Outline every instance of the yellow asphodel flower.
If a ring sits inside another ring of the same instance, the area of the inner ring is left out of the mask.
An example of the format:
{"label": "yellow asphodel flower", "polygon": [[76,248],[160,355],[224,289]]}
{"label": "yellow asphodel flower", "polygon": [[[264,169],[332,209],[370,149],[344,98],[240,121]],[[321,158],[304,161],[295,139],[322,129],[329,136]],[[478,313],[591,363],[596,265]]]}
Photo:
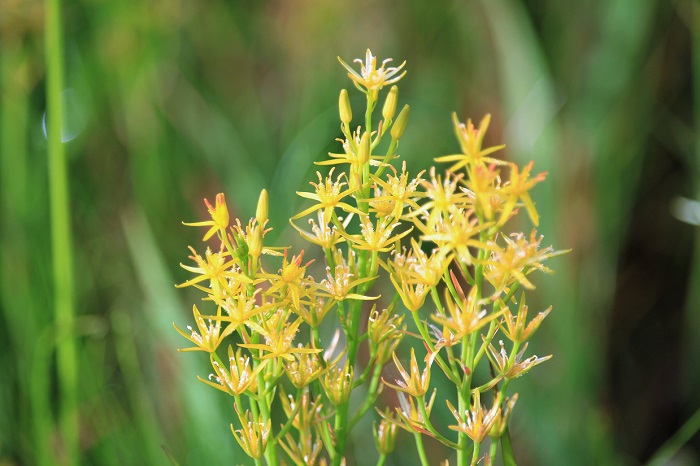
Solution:
{"label": "yellow asphodel flower", "polygon": [[[300,228],[290,218],[290,223],[300,234],[307,241],[320,246],[325,249],[329,249],[341,242],[345,241],[344,237],[340,234],[337,228],[331,223],[331,219],[325,218],[323,210],[318,210],[318,223],[313,219],[308,219],[312,232],[310,233]],[[343,227],[347,227],[353,215],[351,212],[342,222]]]}
{"label": "yellow asphodel flower", "polygon": [[529,240],[521,233],[511,234],[512,238],[502,235],[507,244],[505,248],[501,248],[491,241],[492,251],[490,258],[484,261],[484,277],[495,287],[495,296],[516,281],[528,289],[534,289],[534,285],[525,277],[534,270],[538,270],[548,273],[553,273],[550,269],[542,264],[543,260],[568,252],[568,250],[555,251],[551,246],[543,249],[539,249],[543,236],[537,237],[536,231],[532,230]]}
{"label": "yellow asphodel flower", "polygon": [[[248,356],[243,356],[239,348],[234,354],[232,347],[229,344],[228,349],[229,364],[230,366],[228,370],[220,365],[212,356],[211,363],[215,373],[209,375],[208,380],[198,377],[198,380],[210,386],[233,396],[240,395],[249,390],[254,391],[256,386],[258,373],[265,367],[268,361],[261,361],[254,370],[251,366],[251,358]],[[215,383],[210,380],[214,379]]]}
{"label": "yellow asphodel flower", "polygon": [[459,122],[456,113],[453,113],[453,120],[455,132],[462,150],[461,154],[448,155],[435,158],[435,162],[456,162],[448,169],[454,172],[463,167],[472,165],[485,163],[504,164],[505,162],[487,156],[505,147],[505,145],[494,146],[486,149],[482,149],[483,140],[490,121],[490,116],[488,113],[481,121],[478,130],[469,119],[466,124]]}
{"label": "yellow asphodel flower", "polygon": [[466,207],[471,201],[463,191],[459,189],[459,183],[463,177],[463,174],[456,175],[451,172],[446,172],[444,181],[440,175],[436,175],[435,168],[431,166],[430,173],[431,181],[423,180],[421,183],[425,190],[425,196],[429,201],[405,217],[417,217],[420,215],[427,217],[426,224],[429,229],[433,228],[436,222],[444,215],[446,219],[450,212]]}
{"label": "yellow asphodel flower", "polygon": [[[208,247],[205,253],[205,259],[200,256],[194,249],[189,247],[193,254],[190,258],[195,261],[198,267],[193,267],[182,264],[179,265],[186,270],[200,275],[196,277],[176,286],[180,288],[188,286],[193,286],[212,295],[216,299],[221,299],[224,297],[223,290],[230,291],[238,285],[252,282],[249,278],[242,274],[236,265],[236,259],[228,260],[229,254],[223,250],[217,253],[213,253]],[[198,283],[209,280],[209,288],[206,288]]]}
{"label": "yellow asphodel flower", "polygon": [[546,172],[542,172],[530,179],[530,173],[534,164],[534,160],[527,164],[520,173],[516,164],[511,164],[510,180],[504,184],[500,191],[505,199],[503,210],[501,217],[507,219],[510,214],[515,207],[518,200],[521,200],[531,220],[536,227],[539,223],[539,216],[532,200],[529,194],[529,190],[533,188],[538,183],[544,180],[547,174]]}
{"label": "yellow asphodel flower", "polygon": [[[204,351],[210,353],[214,353],[222,341],[235,330],[235,325],[229,325],[221,333],[221,322],[218,318],[214,324],[214,318],[208,320],[208,326],[196,306],[193,306],[193,313],[199,332],[195,331],[191,326],[186,326],[190,332],[189,334],[179,328],[173,322],[173,325],[180,334],[196,345],[194,347],[177,350],[182,352],[193,351]],[[218,307],[217,317],[221,317],[221,308]]]}
{"label": "yellow asphodel flower", "polygon": [[342,201],[345,198],[353,193],[356,189],[342,189],[347,183],[341,180],[345,174],[341,173],[334,182],[333,177],[333,167],[325,180],[319,172],[317,172],[319,183],[309,182],[315,189],[315,193],[301,192],[296,192],[299,196],[316,201],[319,203],[307,209],[291,218],[296,219],[318,210],[323,209],[323,215],[324,221],[329,222],[334,209],[338,207],[349,213],[353,213],[362,214],[359,210]]}
{"label": "yellow asphodel flower", "polygon": [[410,375],[404,368],[397,358],[395,352],[392,356],[395,364],[403,380],[396,380],[397,385],[391,384],[382,380],[385,385],[396,390],[404,392],[414,397],[419,397],[426,394],[430,385],[430,370],[433,360],[431,356],[422,372],[420,370],[415,355],[414,349],[411,347]]}
{"label": "yellow asphodel flower", "polygon": [[541,357],[534,355],[524,360],[522,358],[527,348],[528,342],[524,345],[520,352],[515,355],[511,361],[508,354],[505,349],[503,341],[499,341],[500,351],[497,350],[489,343],[487,355],[497,373],[509,380],[517,378],[525,374],[535,366],[552,358],[552,355]]}
{"label": "yellow asphodel flower", "polygon": [[418,220],[414,221],[420,230],[424,233],[420,240],[433,242],[438,246],[438,250],[444,253],[454,251],[461,262],[471,265],[472,261],[472,255],[469,248],[482,249],[490,249],[489,245],[475,238],[481,230],[491,227],[492,223],[479,224],[478,219],[473,215],[473,210],[458,209],[448,215],[447,219],[441,219],[435,223],[432,230],[430,230]]}
{"label": "yellow asphodel flower", "polygon": [[360,74],[356,71],[339,57],[338,58],[339,62],[347,69],[348,75],[362,92],[377,91],[387,85],[395,83],[405,75],[406,71],[397,76],[406,63],[405,61],[397,67],[384,67],[393,59],[385,59],[379,68],[377,68],[377,58],[367,49],[364,63],[360,58],[353,61],[360,63],[361,67]]}
{"label": "yellow asphodel flower", "polygon": [[304,282],[309,282],[311,279],[305,279],[306,267],[311,264],[313,260],[302,265],[304,251],[288,260],[288,256],[287,249],[285,249],[282,266],[277,274],[262,273],[258,274],[259,278],[269,280],[271,284],[270,288],[266,290],[265,295],[271,295],[279,292],[280,299],[290,299],[296,309],[300,306],[300,299],[305,293]]}
{"label": "yellow asphodel flower", "polygon": [[[391,216],[396,219],[401,217],[406,206],[408,206],[417,211],[419,207],[415,200],[423,196],[423,193],[417,193],[416,190],[422,179],[421,177],[425,170],[421,171],[416,177],[409,182],[405,161],[402,167],[402,172],[399,176],[388,174],[386,181],[371,174],[369,175],[374,182],[375,195],[369,202],[370,206],[376,213],[378,217]],[[389,166],[394,170],[393,166]]]}
{"label": "yellow asphodel flower", "polygon": [[445,291],[445,299],[450,317],[437,314],[430,316],[437,323],[442,325],[452,333],[455,340],[459,340],[476,331],[488,323],[504,314],[506,309],[487,315],[487,311],[479,308],[480,303],[476,300],[477,288],[473,287],[466,299],[456,302],[452,298],[449,292]]}
{"label": "yellow asphodel flower", "polygon": [[395,236],[391,236],[393,231],[401,222],[391,221],[384,219],[380,219],[375,227],[368,215],[364,214],[360,217],[361,227],[361,235],[350,235],[343,233],[347,240],[354,244],[355,249],[379,252],[386,252],[391,250],[393,244],[410,233],[414,227]]}
{"label": "yellow asphodel flower", "polygon": [[286,315],[282,310],[279,310],[269,318],[261,321],[259,324],[254,322],[248,322],[248,326],[255,332],[264,337],[266,343],[262,344],[244,343],[238,345],[253,350],[259,350],[262,354],[259,359],[269,359],[280,357],[288,361],[294,361],[292,354],[311,353],[318,353],[324,351],[321,349],[317,349],[298,347],[293,347],[293,341],[295,336],[302,321],[301,317],[291,323],[287,322]]}
{"label": "yellow asphodel flower", "polygon": [[215,207],[212,206],[207,199],[204,200],[211,218],[211,220],[200,222],[188,223],[183,222],[184,225],[191,226],[210,226],[210,228],[205,235],[203,239],[205,241],[212,237],[216,233],[221,231],[224,235],[229,224],[229,214],[223,193],[219,193],[216,197]]}
{"label": "yellow asphodel flower", "polygon": [[485,411],[480,400],[480,393],[477,389],[473,395],[473,402],[470,410],[466,410],[464,419],[461,413],[447,400],[448,407],[457,421],[459,425],[450,425],[448,428],[465,434],[476,443],[481,443],[489,434],[497,420],[500,409],[496,403],[489,411]]}
{"label": "yellow asphodel flower", "polygon": [[358,293],[349,293],[352,289],[359,285],[376,279],[378,277],[366,277],[361,279],[351,280],[354,276],[348,265],[343,263],[336,265],[335,269],[332,273],[330,266],[326,268],[327,272],[327,278],[320,282],[321,290],[327,292],[328,296],[337,301],[342,301],[346,299],[365,300],[371,300],[378,299],[379,296],[372,297],[356,294]]}
{"label": "yellow asphodel flower", "polygon": [[234,437],[246,454],[254,459],[259,460],[263,457],[266,449],[271,431],[271,420],[269,419],[265,422],[261,414],[256,420],[250,411],[246,410],[244,414],[241,414],[237,405],[233,405],[237,414],[241,425],[241,429],[234,429],[233,424],[230,426]]}

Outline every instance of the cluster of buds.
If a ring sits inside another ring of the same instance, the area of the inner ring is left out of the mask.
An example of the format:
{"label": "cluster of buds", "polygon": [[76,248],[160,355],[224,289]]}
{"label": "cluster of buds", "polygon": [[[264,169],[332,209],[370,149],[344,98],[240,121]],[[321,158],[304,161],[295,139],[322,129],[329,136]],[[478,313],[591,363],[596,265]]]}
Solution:
{"label": "cluster of buds", "polygon": [[[405,162],[398,168],[393,164],[410,115],[408,104],[396,115],[399,98],[397,83],[405,74],[405,62],[396,68],[380,63],[368,50],[359,72],[341,60],[356,88],[366,96],[363,124],[353,128],[353,114],[347,89],[340,92],[339,110],[342,152],[332,153],[317,166],[333,166],[326,172],[318,171],[310,190],[296,193],[310,204],[289,220],[302,238],[321,248],[327,276],[318,281],[308,273],[304,252],[267,246],[269,197],[263,189],[255,216],[245,224],[231,220],[223,193],[216,196],[215,206],[205,201],[211,219],[187,225],[208,227],[203,240],[217,239],[215,248],[207,248],[203,257],[191,248],[193,265],[181,265],[196,276],[178,286],[192,286],[206,293],[201,306],[213,309],[204,314],[194,305],[195,328],[177,329],[193,346],[182,351],[205,351],[209,356],[213,374],[199,380],[231,396],[239,422],[231,428],[237,443],[258,464],[343,464],[353,426],[376,407],[380,421],[374,433],[381,463],[393,452],[400,428],[413,434],[421,463],[428,464],[421,438],[429,436],[456,452],[458,465],[479,463],[482,442],[492,442],[486,461],[492,464],[497,446],[508,436],[508,423],[518,394],[506,395],[510,382],[551,357],[526,356],[527,344],[551,309],[541,312],[528,322],[525,292],[535,289],[530,275],[536,271],[550,272],[543,262],[562,252],[540,247],[542,236],[504,231],[522,207],[535,227],[540,220],[529,190],[545,179],[546,173],[532,174],[533,163],[522,168],[492,156],[505,146],[484,146],[489,116],[478,125],[453,119],[460,152],[435,158],[450,165],[442,174],[435,168],[410,175]],[[431,422],[431,410],[438,396],[430,381],[433,370],[441,370],[456,389],[441,395],[457,423],[438,427]],[[411,334],[426,351],[423,363],[411,348],[408,369],[402,362],[401,343]],[[397,392],[399,404],[395,406],[381,396],[385,387]],[[489,365],[491,377],[483,381],[475,375],[478,365]],[[393,365],[401,378],[385,381],[385,365]],[[375,282],[385,272],[389,289],[376,290]],[[372,119],[386,87],[379,122]],[[416,332],[409,332],[405,317],[410,315]],[[332,316],[333,338],[325,333]],[[283,413],[272,413],[279,399]],[[299,225],[308,216],[309,231]],[[491,398],[488,409],[482,403],[483,398]],[[225,350],[229,360],[220,360]]]}

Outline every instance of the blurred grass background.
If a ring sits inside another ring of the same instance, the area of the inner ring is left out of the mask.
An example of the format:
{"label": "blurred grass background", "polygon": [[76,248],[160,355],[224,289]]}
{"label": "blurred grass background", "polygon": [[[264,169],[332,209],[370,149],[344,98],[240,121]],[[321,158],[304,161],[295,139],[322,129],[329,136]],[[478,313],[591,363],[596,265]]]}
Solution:
{"label": "blurred grass background", "polygon": [[[180,224],[204,217],[202,198],[224,191],[235,216],[250,217],[261,188],[270,190],[272,225],[285,245],[293,240],[285,220],[298,209],[294,193],[309,181],[313,161],[324,157],[339,135],[336,103],[340,87],[351,87],[335,57],[361,57],[368,46],[377,56],[409,61],[399,99],[412,105],[411,120],[400,152],[414,171],[456,148],[449,114],[478,119],[492,113],[491,142],[507,142],[506,156],[520,163],[531,160],[550,177],[535,192],[546,243],[574,251],[552,263],[558,274],[539,280],[536,307],[555,306],[535,343],[534,352],[556,357],[514,386],[522,394],[513,421],[513,439],[521,465],[633,465],[646,463],[700,406],[700,209],[687,200],[700,200],[700,132],[700,8],[694,0],[522,0],[339,2],[328,0],[270,1],[64,0],[64,147],[68,157],[76,318],[67,336],[59,333],[54,319],[47,152],[44,121],[47,108],[43,2],[32,0],[4,0],[0,5],[0,241],[0,465],[64,464],[127,465],[170,464],[165,449],[182,465],[240,463],[228,426],[234,414],[229,401],[193,378],[206,372],[205,359],[175,352],[183,343],[171,326],[190,321],[189,306],[198,297],[173,287],[187,276],[177,265],[187,257],[186,245],[198,245],[199,233]],[[74,458],[61,447],[58,345],[68,337],[77,344],[79,452]],[[655,464],[700,465],[700,442],[696,434],[668,463],[657,454]],[[413,464],[412,446],[394,464]],[[364,432],[356,432],[355,445],[371,442]]]}

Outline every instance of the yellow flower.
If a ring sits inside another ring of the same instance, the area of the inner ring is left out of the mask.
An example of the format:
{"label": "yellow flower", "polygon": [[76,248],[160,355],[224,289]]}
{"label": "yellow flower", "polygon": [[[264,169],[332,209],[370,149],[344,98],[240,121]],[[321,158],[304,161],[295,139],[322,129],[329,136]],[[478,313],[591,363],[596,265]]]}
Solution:
{"label": "yellow flower", "polygon": [[[202,351],[214,353],[222,341],[235,330],[235,326],[231,325],[227,326],[223,333],[221,331],[221,321],[217,319],[215,324],[213,319],[209,319],[207,324],[202,316],[196,306],[193,306],[193,313],[199,332],[195,331],[191,326],[186,326],[190,333],[185,332],[179,328],[173,323],[173,325],[179,333],[190,341],[195,344],[195,347],[180,349],[177,351]],[[218,307],[217,317],[221,317],[221,308]]]}
{"label": "yellow flower", "polygon": [[344,263],[336,265],[334,272],[332,273],[330,267],[326,268],[327,274],[327,278],[320,283],[321,289],[327,292],[329,297],[331,297],[337,301],[342,301],[346,299],[369,300],[378,299],[380,296],[370,297],[354,293],[350,293],[350,290],[363,283],[371,281],[378,277],[367,277],[356,280],[351,280],[354,276],[351,271],[349,266]]}
{"label": "yellow flower", "polygon": [[282,266],[277,275],[264,273],[258,274],[258,278],[268,279],[271,284],[270,288],[264,294],[271,295],[278,292],[283,299],[290,299],[296,309],[300,306],[299,302],[305,290],[304,285],[305,277],[306,267],[311,264],[314,260],[307,262],[304,266],[302,263],[304,251],[301,251],[299,255],[294,256],[288,261],[287,249],[285,249]]}
{"label": "yellow flower", "polygon": [[489,223],[479,224],[478,219],[473,215],[473,210],[457,209],[449,214],[447,219],[441,219],[434,224],[432,231],[416,219],[415,223],[424,234],[420,239],[424,241],[432,241],[438,246],[438,250],[445,254],[451,251],[455,251],[460,261],[470,266],[472,262],[472,255],[469,248],[485,249],[489,249],[490,245],[473,238],[481,231],[493,225],[493,223]]}
{"label": "yellow flower", "polygon": [[[249,390],[254,392],[256,385],[258,373],[265,367],[268,361],[263,361],[254,369],[251,368],[251,360],[249,356],[243,356],[239,348],[234,355],[233,348],[229,345],[228,350],[229,363],[230,365],[229,370],[222,366],[211,356],[211,363],[215,373],[209,375],[209,380],[198,377],[200,381],[232,396],[240,395]],[[217,383],[211,382],[212,379]]]}
{"label": "yellow flower", "polygon": [[473,402],[470,410],[465,410],[465,418],[460,414],[448,400],[447,403],[448,407],[459,424],[447,426],[451,429],[465,434],[476,443],[481,443],[488,435],[497,420],[500,409],[498,405],[494,405],[491,410],[485,412],[480,401],[480,393],[477,389],[473,394]]}
{"label": "yellow flower", "polygon": [[323,443],[321,438],[313,435],[313,431],[303,430],[300,433],[298,442],[291,433],[287,432],[284,437],[279,443],[284,450],[293,462],[295,464],[308,466],[327,465],[325,458],[321,458],[320,463],[318,459],[323,447]]}
{"label": "yellow flower", "polygon": [[408,374],[394,353],[393,358],[395,364],[403,380],[396,380],[397,385],[391,384],[383,380],[384,384],[392,388],[409,394],[414,397],[420,397],[426,394],[429,388],[430,382],[430,369],[433,359],[430,358],[422,373],[419,369],[413,348],[411,348],[411,358],[410,367],[411,373]]}
{"label": "yellow flower", "polygon": [[348,400],[351,391],[353,387],[353,367],[349,365],[349,360],[341,367],[336,365],[330,369],[322,380],[322,386],[328,398],[333,406],[340,406]]}
{"label": "yellow flower", "polygon": [[459,183],[464,176],[461,174],[456,175],[451,172],[447,172],[444,179],[435,173],[435,168],[431,166],[430,173],[431,181],[422,181],[421,184],[425,189],[425,196],[430,200],[406,216],[411,217],[416,217],[421,214],[425,214],[427,218],[426,224],[429,229],[433,228],[435,223],[444,215],[447,217],[449,213],[462,207],[466,207],[470,201],[464,192],[459,190]]}
{"label": "yellow flower", "polygon": [[535,366],[550,359],[552,355],[542,357],[532,356],[524,360],[522,358],[527,348],[528,344],[526,343],[520,352],[515,355],[511,361],[505,349],[503,341],[499,341],[500,348],[500,352],[495,349],[490,343],[488,347],[489,352],[487,354],[493,366],[498,372],[498,374],[509,380],[517,378],[525,374]]}
{"label": "yellow flower", "polygon": [[225,234],[229,224],[229,213],[226,204],[223,192],[216,195],[216,206],[213,208],[207,199],[204,200],[211,218],[211,220],[201,222],[189,223],[182,222],[184,225],[191,226],[210,226],[210,228],[205,235],[203,239],[205,241],[218,232]]}
{"label": "yellow flower", "polygon": [[415,210],[420,209],[415,200],[422,196],[422,193],[417,193],[417,188],[422,180],[421,177],[425,171],[421,171],[416,177],[409,182],[405,161],[402,167],[402,173],[398,176],[393,176],[389,174],[386,181],[382,180],[374,175],[370,174],[371,179],[375,182],[375,195],[369,202],[370,206],[378,217],[390,216],[396,219],[401,217],[404,209],[408,206]]}
{"label": "yellow flower", "polygon": [[364,214],[360,217],[361,227],[361,235],[352,235],[344,234],[347,240],[354,244],[355,249],[362,250],[368,250],[378,252],[385,252],[389,251],[394,243],[410,233],[413,229],[412,227],[408,230],[395,236],[391,236],[393,231],[401,223],[387,219],[379,219],[375,229],[374,224],[370,221],[369,215]]}
{"label": "yellow flower", "polygon": [[476,331],[491,321],[499,317],[506,311],[505,309],[487,316],[487,311],[479,308],[480,303],[476,299],[477,288],[473,287],[466,299],[456,303],[448,292],[445,293],[445,299],[450,317],[437,314],[430,316],[434,321],[450,330],[453,334],[453,339],[460,340]]}
{"label": "yellow flower", "polygon": [[293,305],[289,309],[300,317],[309,325],[313,327],[318,327],[326,315],[332,308],[335,305],[336,301],[332,299],[326,299],[322,296],[317,295],[311,290],[308,296],[304,299],[300,299],[298,307]]}
{"label": "yellow flower", "polygon": [[317,162],[313,162],[317,165],[327,165],[350,164],[350,174],[348,178],[349,187],[352,193],[362,186],[362,175],[364,167],[368,164],[371,166],[379,166],[384,164],[383,160],[386,156],[375,156],[371,155],[371,146],[370,141],[372,135],[362,131],[359,126],[349,139],[335,139],[342,143],[344,154],[328,152],[330,159]]}
{"label": "yellow flower", "polygon": [[301,317],[291,323],[287,322],[286,315],[282,310],[278,310],[270,318],[262,320],[259,324],[255,322],[248,322],[248,326],[264,338],[265,344],[242,343],[239,346],[253,350],[258,350],[264,353],[259,359],[269,359],[280,357],[288,361],[294,361],[292,354],[309,353],[318,353],[323,351],[320,349],[314,349],[299,347],[292,347],[294,338],[302,321]]}
{"label": "yellow flower", "polygon": [[285,371],[289,379],[298,390],[309,385],[314,380],[324,371],[324,367],[321,363],[316,353],[300,353],[294,355],[294,360],[285,364]]}
{"label": "yellow flower", "polygon": [[[318,214],[318,223],[313,219],[307,220],[311,226],[311,233],[301,229],[290,219],[290,223],[300,234],[304,239],[325,249],[329,249],[333,247],[337,244],[345,240],[339,232],[337,228],[333,225],[329,218],[325,218],[324,211],[319,209]],[[342,223],[344,229],[349,223],[353,214],[349,214]]]}
{"label": "yellow flower", "polygon": [[265,423],[261,413],[257,420],[254,419],[252,414],[247,409],[244,415],[241,414],[237,405],[234,405],[242,428],[235,431],[232,423],[231,430],[237,442],[247,455],[257,460],[262,458],[266,449],[271,431],[271,421],[269,418]]}
{"label": "yellow flower", "polygon": [[552,306],[541,312],[528,324],[527,321],[528,307],[525,303],[525,296],[524,292],[521,296],[518,310],[517,317],[513,316],[509,308],[506,308],[507,311],[504,316],[505,317],[501,325],[502,330],[509,339],[514,342],[523,343],[529,339],[539,327],[544,318],[551,312]]}
{"label": "yellow flower", "polygon": [[452,255],[446,250],[436,249],[429,255],[425,253],[416,241],[411,239],[412,247],[407,253],[405,247],[402,252],[396,249],[392,252],[392,259],[381,265],[390,272],[390,279],[405,306],[412,312],[417,312],[422,306],[431,288],[439,282],[452,259]]}
{"label": "yellow flower", "polygon": [[551,246],[541,250],[539,248],[543,236],[537,238],[536,231],[532,230],[529,241],[523,233],[514,233],[511,240],[508,236],[502,235],[507,244],[505,248],[501,248],[492,242],[492,252],[490,258],[484,262],[484,277],[494,286],[496,295],[516,281],[528,289],[533,289],[534,285],[525,276],[535,270],[540,270],[547,273],[553,272],[541,263],[545,260],[569,251],[554,251]]}
{"label": "yellow flower", "polygon": [[[470,197],[470,202],[474,204],[474,207],[477,211],[485,216],[486,220],[493,220],[494,216],[494,212],[502,208],[503,200],[500,189],[500,182],[499,171],[495,169],[494,165],[474,165],[467,168],[468,178],[465,183],[466,187],[465,193]],[[508,218],[509,213],[501,215],[501,224],[505,223]]]}
{"label": "yellow flower", "polygon": [[[378,452],[382,455],[388,455],[394,452],[398,430],[396,423],[387,421],[386,419],[381,419],[378,428],[375,421],[373,431],[375,442]],[[388,411],[385,411],[385,415],[389,415]]]}
{"label": "yellow flower", "polygon": [[260,305],[258,303],[258,294],[262,291],[258,287],[251,297],[247,296],[246,291],[242,291],[234,297],[229,297],[216,303],[225,310],[227,314],[226,316],[206,316],[209,318],[224,322],[230,322],[237,328],[238,326],[246,323],[254,317],[266,312],[277,304],[271,303]]}
{"label": "yellow flower", "polygon": [[436,390],[434,390],[430,398],[426,403],[424,399],[418,400],[408,396],[401,392],[397,393],[400,407],[395,407],[397,418],[390,416],[386,413],[378,411],[378,414],[384,419],[411,433],[420,433],[433,436],[425,427],[425,420],[421,410],[417,403],[423,403],[426,414],[430,417],[436,394]]}
{"label": "yellow flower", "polygon": [[343,192],[342,187],[348,184],[340,179],[344,176],[344,172],[340,174],[334,182],[333,177],[333,167],[324,181],[320,172],[317,172],[319,183],[309,182],[315,189],[315,193],[301,192],[296,192],[299,196],[316,201],[319,203],[299,213],[291,218],[296,219],[318,210],[323,209],[323,221],[328,223],[335,208],[340,207],[343,211],[361,214],[359,210],[342,201],[346,197],[353,193],[356,189],[348,189]]}
{"label": "yellow flower", "polygon": [[377,69],[377,59],[372,55],[371,51],[367,49],[364,63],[360,58],[353,61],[360,63],[361,67],[360,74],[346,63],[339,56],[338,59],[348,72],[348,75],[362,92],[377,91],[387,85],[395,83],[405,75],[406,71],[397,76],[406,63],[405,61],[397,67],[384,67],[393,59],[387,59],[382,62],[381,66]]}
{"label": "yellow flower", "polygon": [[483,140],[490,121],[490,116],[488,113],[481,121],[477,130],[470,119],[466,124],[459,122],[456,113],[453,113],[453,121],[455,132],[463,153],[438,157],[434,160],[437,162],[456,162],[448,169],[453,172],[463,167],[478,164],[488,163],[503,164],[504,162],[487,156],[505,147],[505,145],[501,145],[488,148],[482,149]]}
{"label": "yellow flower", "polygon": [[538,183],[542,181],[546,178],[547,172],[540,173],[533,178],[530,178],[530,173],[535,163],[532,161],[524,167],[521,174],[516,164],[511,164],[510,180],[504,184],[500,191],[505,199],[505,203],[501,217],[507,219],[510,213],[515,207],[518,200],[522,201],[531,220],[537,226],[539,223],[539,216],[532,200],[529,194],[529,190],[533,188]]}
{"label": "yellow flower", "polygon": [[[230,284],[251,283],[251,280],[241,273],[239,269],[236,265],[236,259],[227,260],[228,252],[222,250],[217,253],[213,253],[208,247],[205,253],[205,259],[198,255],[194,249],[189,247],[193,254],[190,258],[195,261],[198,267],[193,267],[182,264],[179,265],[187,271],[200,275],[196,277],[176,286],[180,288],[188,286],[193,286],[206,292],[217,298],[221,298],[224,296],[223,291],[228,289]],[[209,288],[205,288],[198,284],[205,280],[209,280]]]}

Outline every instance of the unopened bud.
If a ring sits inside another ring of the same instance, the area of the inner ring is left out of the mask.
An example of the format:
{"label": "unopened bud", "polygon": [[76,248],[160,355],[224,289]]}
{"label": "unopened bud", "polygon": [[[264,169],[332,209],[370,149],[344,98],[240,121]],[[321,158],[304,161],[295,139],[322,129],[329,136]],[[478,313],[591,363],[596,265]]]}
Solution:
{"label": "unopened bud", "polygon": [[342,89],[339,98],[339,110],[341,121],[347,125],[351,122],[352,118],[352,111],[350,103],[348,94],[346,89]]}
{"label": "unopened bud", "polygon": [[358,154],[358,157],[360,165],[363,165],[369,162],[370,158],[370,135],[367,130],[362,136],[360,142]]}
{"label": "unopened bud", "polygon": [[322,386],[328,398],[333,406],[340,406],[348,400],[353,384],[353,368],[346,362],[343,367],[336,366],[330,369],[322,380]]}
{"label": "unopened bud", "polygon": [[391,88],[386,98],[382,111],[383,118],[387,121],[393,118],[395,114],[396,109],[397,105],[398,91],[398,87],[395,85],[391,87]]}
{"label": "unopened bud", "polygon": [[268,208],[269,202],[267,190],[263,189],[260,194],[257,206],[256,213],[256,218],[258,223],[263,227],[268,218]]}
{"label": "unopened bud", "polygon": [[[385,455],[389,455],[394,451],[395,447],[398,430],[398,425],[394,423],[390,422],[386,419],[382,419],[378,427],[375,424],[375,428],[373,431],[376,446],[380,454]],[[388,410],[384,412],[386,416],[390,415]]]}
{"label": "unopened bud", "polygon": [[399,114],[391,129],[391,137],[395,140],[400,139],[404,132],[406,127],[408,118],[410,114],[410,105],[405,105]]}
{"label": "unopened bud", "polygon": [[250,256],[257,258],[262,254],[263,244],[263,238],[264,234],[262,225],[257,224],[253,229],[251,233],[248,237],[248,251]]}

